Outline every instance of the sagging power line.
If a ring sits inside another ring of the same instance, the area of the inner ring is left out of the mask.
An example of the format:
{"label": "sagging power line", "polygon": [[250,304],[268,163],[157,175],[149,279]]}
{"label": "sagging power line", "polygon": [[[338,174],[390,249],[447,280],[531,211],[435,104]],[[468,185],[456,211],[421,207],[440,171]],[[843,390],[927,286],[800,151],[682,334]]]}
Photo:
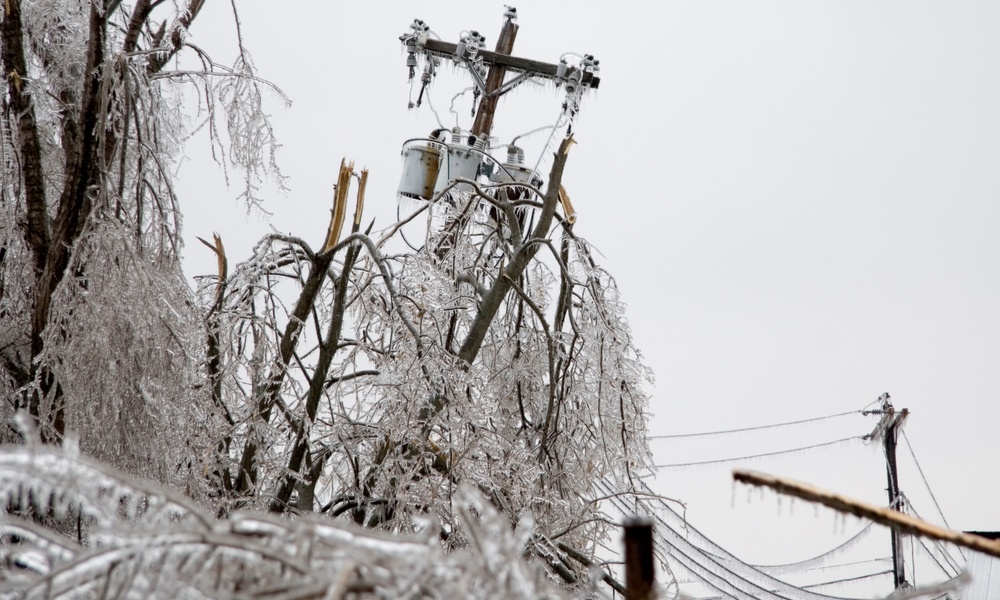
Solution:
{"label": "sagging power line", "polygon": [[751,455],[693,462],[655,465],[655,469],[678,468],[713,465],[736,462],[766,458],[812,450],[841,444],[853,441],[862,441],[866,438],[863,436],[852,436],[846,438],[795,448]]}
{"label": "sagging power line", "polygon": [[648,436],[648,440],[669,439],[678,439],[740,433],[792,426],[834,419],[856,414],[862,415],[864,411],[858,410],[854,410],[836,414],[780,423],[725,430],[683,434],[673,434]]}

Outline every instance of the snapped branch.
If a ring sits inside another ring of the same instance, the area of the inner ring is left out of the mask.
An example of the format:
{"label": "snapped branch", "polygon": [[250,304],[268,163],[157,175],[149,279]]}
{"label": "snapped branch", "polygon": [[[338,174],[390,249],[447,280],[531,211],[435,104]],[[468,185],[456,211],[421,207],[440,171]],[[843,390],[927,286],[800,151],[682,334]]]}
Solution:
{"label": "snapped branch", "polygon": [[892,509],[880,507],[863,502],[807,484],[789,479],[747,470],[737,470],[733,472],[733,480],[745,484],[772,489],[779,493],[788,495],[819,504],[885,525],[903,533],[920,537],[926,537],[959,545],[995,557],[1000,557],[1000,542],[983,537],[933,525],[917,518]]}

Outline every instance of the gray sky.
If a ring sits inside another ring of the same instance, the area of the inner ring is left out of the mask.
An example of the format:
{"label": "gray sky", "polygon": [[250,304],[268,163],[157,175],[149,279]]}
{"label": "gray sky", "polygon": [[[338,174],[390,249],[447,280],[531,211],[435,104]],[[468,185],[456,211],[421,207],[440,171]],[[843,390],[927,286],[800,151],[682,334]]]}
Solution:
{"label": "gray sky", "polygon": [[[565,50],[593,54],[602,61],[602,90],[585,99],[565,180],[579,216],[576,231],[596,244],[622,289],[636,339],[657,379],[652,404],[656,434],[708,431],[788,421],[860,409],[888,390],[897,406],[911,409],[907,434],[951,526],[963,529],[999,529],[994,429],[1000,415],[1000,34],[1000,3],[983,1],[698,1],[680,2],[521,2],[516,55],[554,62]],[[207,164],[205,151],[192,145],[182,179],[189,274],[212,271],[213,260],[192,238],[221,232],[232,260],[247,256],[253,240],[273,226],[319,242],[325,229],[336,168],[343,155],[371,169],[368,202],[384,227],[394,215],[400,144],[437,126],[430,110],[407,111],[408,85],[398,38],[418,16],[444,39],[455,40],[463,29],[478,29],[494,45],[503,10],[501,2],[287,2],[238,2],[243,34],[261,75],[279,85],[294,103],[289,110],[270,104],[292,193],[266,204],[274,218],[248,217]],[[792,560],[811,548],[811,530],[847,534],[858,528],[806,510],[776,516],[776,498],[748,502],[746,490],[732,490],[727,465],[717,469],[668,470],[657,479],[658,490],[689,502],[688,514],[703,531],[752,562]],[[783,460],[754,462],[755,469],[797,477],[874,501],[885,501],[884,463],[879,450],[854,443]],[[763,436],[719,436],[699,445],[657,442],[658,463],[686,462],[791,448],[868,433],[876,420],[857,416]],[[501,103],[493,133],[504,139],[554,121],[562,96],[549,86],[524,87]],[[192,32],[192,40],[226,63],[234,58],[229,2],[210,2]],[[901,487],[928,519],[935,511],[904,447]],[[438,83],[430,98],[443,117],[457,85]],[[458,100],[463,125],[468,127],[471,98]],[[792,549],[777,547],[787,534]],[[761,548],[761,534],[776,542]]]}

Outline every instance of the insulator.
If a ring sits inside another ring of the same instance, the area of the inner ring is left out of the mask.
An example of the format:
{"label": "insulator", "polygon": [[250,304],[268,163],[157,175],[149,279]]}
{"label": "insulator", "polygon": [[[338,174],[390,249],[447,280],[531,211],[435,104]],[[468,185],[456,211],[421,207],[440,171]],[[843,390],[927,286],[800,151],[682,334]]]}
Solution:
{"label": "insulator", "polygon": [[456,61],[462,60],[466,53],[466,42],[464,37],[456,46],[454,57]]}
{"label": "insulator", "polygon": [[556,77],[557,79],[561,80],[565,78],[568,66],[567,61],[563,58],[561,58],[557,66]]}
{"label": "insulator", "polygon": [[508,148],[507,164],[512,165],[524,165],[525,157],[523,149],[517,146],[511,145]]}
{"label": "insulator", "polygon": [[579,70],[576,70],[569,74],[567,81],[567,87],[566,89],[568,93],[573,93],[578,86],[582,83],[583,77],[583,72]]}
{"label": "insulator", "polygon": [[409,52],[406,61],[406,65],[409,70],[409,77],[412,81],[415,75],[415,69],[417,65],[417,60],[416,56],[413,52]]}

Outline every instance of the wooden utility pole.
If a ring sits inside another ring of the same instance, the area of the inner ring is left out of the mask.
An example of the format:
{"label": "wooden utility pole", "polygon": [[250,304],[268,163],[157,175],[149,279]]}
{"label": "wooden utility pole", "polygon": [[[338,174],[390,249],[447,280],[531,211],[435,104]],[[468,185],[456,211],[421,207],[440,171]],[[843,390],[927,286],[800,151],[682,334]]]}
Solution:
{"label": "wooden utility pole", "polygon": [[[506,67],[500,63],[495,62],[491,65],[486,81],[486,89],[480,101],[471,134],[477,137],[482,134],[489,136],[491,131],[495,112],[499,97],[499,91],[504,81],[507,71]],[[508,56],[512,54],[515,39],[519,28],[512,15],[507,15],[501,30],[496,46],[495,54]]]}
{"label": "wooden utility pole", "polygon": [[[519,27],[516,22],[516,8],[508,7],[505,13],[505,19],[494,52],[479,49],[474,40],[463,37],[460,43],[453,43],[431,38],[423,21],[415,21],[414,33],[400,37],[412,57],[419,53],[432,57],[465,63],[477,85],[477,90],[481,95],[471,132],[473,136],[490,135],[499,97],[528,79],[539,77],[550,79],[561,85],[565,82],[567,92],[575,92],[583,88],[597,89],[600,83],[599,62],[588,54],[579,65],[570,65],[562,60],[557,64],[512,56],[514,44]],[[407,63],[411,68],[411,80],[414,75],[413,67],[417,64],[415,58]],[[485,80],[478,69],[489,67]],[[506,80],[508,73],[518,74],[513,78]],[[483,39],[474,31],[473,36]],[[425,85],[430,76],[425,75]]]}
{"label": "wooden utility pole", "polygon": [[[887,463],[887,471],[888,491],[890,506],[903,513],[904,503],[899,488],[896,455],[898,429],[908,413],[907,408],[896,414],[888,398],[888,394],[885,394],[885,403],[883,409],[888,417],[883,435],[883,440]],[[902,534],[896,529],[891,529],[895,588],[908,587],[905,574],[904,555],[902,545]]]}
{"label": "wooden utility pole", "polygon": [[[884,393],[878,399],[881,403],[881,408],[865,412],[864,414],[877,414],[882,416],[872,433],[865,437],[869,439],[877,439],[881,437],[886,458],[887,476],[887,490],[889,502],[889,508],[901,512],[905,506],[899,487],[896,454],[898,431],[903,421],[908,415],[908,409],[903,409],[898,412],[893,407],[888,393]],[[893,527],[890,531],[893,563],[894,583],[895,589],[909,587],[905,573],[904,554],[902,544],[903,534]]]}
{"label": "wooden utility pole", "polygon": [[[564,110],[574,116],[583,90],[599,88],[599,62],[591,55],[583,55],[577,64],[569,64],[563,56],[557,64],[511,56],[518,31],[516,8],[507,7],[502,28],[493,52],[483,49],[485,38],[475,31],[463,35],[457,44],[433,38],[428,25],[418,18],[411,26],[411,32],[400,37],[408,55],[406,63],[410,70],[410,81],[415,80],[419,54],[426,57],[424,74],[420,77],[422,88],[416,104],[411,102],[411,107],[418,106],[426,88],[432,80],[440,61],[449,60],[466,67],[474,82],[478,104],[469,138],[459,137],[460,129],[451,130],[453,136],[448,142],[440,142],[439,136],[443,130],[436,130],[432,137],[445,146],[443,151],[468,157],[471,150],[480,151],[483,143],[491,134],[499,98],[525,81],[543,78],[552,81],[565,92]],[[449,230],[438,241],[434,252],[440,258],[451,248],[470,217],[451,219],[447,226]],[[441,163],[450,168],[449,158]],[[492,207],[493,212],[499,217],[498,209]],[[448,179],[452,176],[442,175],[439,179]]]}
{"label": "wooden utility pole", "polygon": [[[885,453],[886,490],[889,494],[889,509],[903,512],[903,496],[899,490],[899,475],[896,469],[896,443],[899,437],[899,430],[910,411],[906,409],[897,412],[889,400],[889,393],[877,397],[882,407],[872,410],[863,411],[864,415],[881,415],[877,426],[864,438],[870,440],[882,439],[882,447]],[[906,565],[903,561],[903,534],[897,529],[891,529],[892,543],[892,575],[895,589],[907,588],[911,585],[906,580]]]}

